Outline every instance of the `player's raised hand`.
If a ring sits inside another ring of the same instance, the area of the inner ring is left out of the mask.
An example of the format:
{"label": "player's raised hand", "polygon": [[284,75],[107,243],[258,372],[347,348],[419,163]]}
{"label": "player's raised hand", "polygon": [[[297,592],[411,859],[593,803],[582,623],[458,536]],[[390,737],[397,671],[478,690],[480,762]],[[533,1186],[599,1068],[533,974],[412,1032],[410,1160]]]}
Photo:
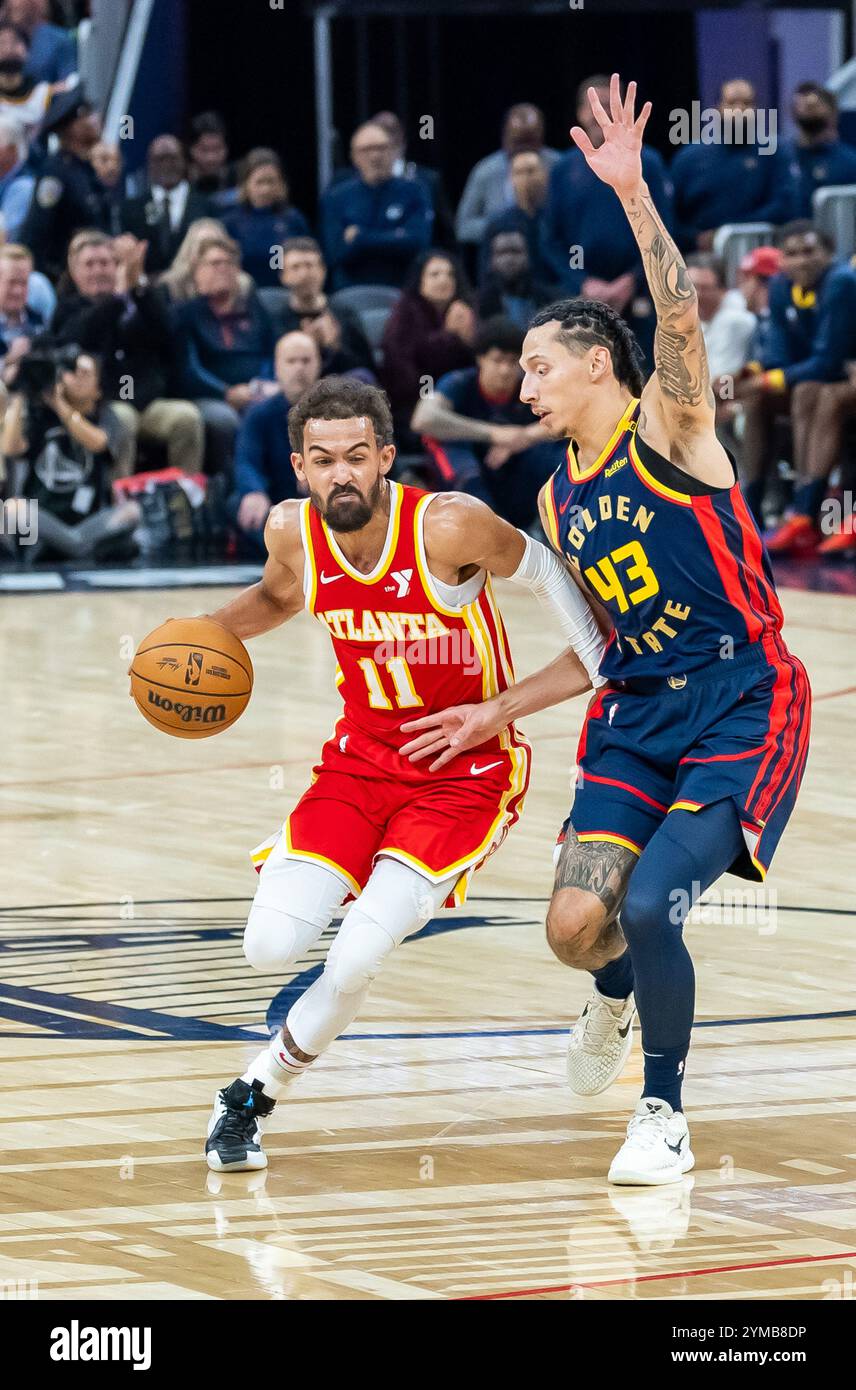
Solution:
{"label": "player's raised hand", "polygon": [[636,82],[630,81],[623,103],[621,98],[619,76],[613,72],[610,83],[610,114],[605,111],[594,87],[588,88],[588,97],[594,117],[603,132],[603,143],[595,148],[586,132],[579,126],[573,126],[569,134],[584,155],[589,166],[602,181],[613,188],[619,197],[634,193],[642,181],[641,149],[643,132],[651,111],[651,102],[645,103],[638,117],[635,116]]}
{"label": "player's raised hand", "polygon": [[432,756],[434,760],[429,764],[429,771],[436,771],[467,750],[481,745],[505,728],[508,722],[498,712],[492,701],[481,704],[466,704],[452,707],[421,718],[405,722],[401,726],[402,732],[418,734],[399,750],[414,763]]}

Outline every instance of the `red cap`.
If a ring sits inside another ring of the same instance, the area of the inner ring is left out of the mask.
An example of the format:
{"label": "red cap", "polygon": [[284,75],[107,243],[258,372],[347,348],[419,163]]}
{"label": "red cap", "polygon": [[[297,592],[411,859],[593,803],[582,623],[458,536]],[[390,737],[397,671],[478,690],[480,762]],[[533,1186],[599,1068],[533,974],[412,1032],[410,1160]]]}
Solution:
{"label": "red cap", "polygon": [[739,269],[741,273],[767,278],[779,273],[781,263],[781,258],[779,250],[772,246],[758,246],[743,256],[739,264]]}

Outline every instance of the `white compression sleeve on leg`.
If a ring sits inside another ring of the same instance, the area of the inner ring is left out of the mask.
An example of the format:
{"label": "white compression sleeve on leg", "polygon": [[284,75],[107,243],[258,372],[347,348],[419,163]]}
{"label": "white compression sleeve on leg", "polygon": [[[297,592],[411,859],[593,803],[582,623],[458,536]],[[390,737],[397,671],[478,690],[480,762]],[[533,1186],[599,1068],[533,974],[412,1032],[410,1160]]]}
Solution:
{"label": "white compression sleeve on leg", "polygon": [[595,687],[605,684],[605,679],[597,673],[606,642],[599,629],[592,609],[556,554],[521,531],[526,544],[523,556],[516,571],[509,577],[510,581],[527,588],[557,617],[562,633],[579,658]]}

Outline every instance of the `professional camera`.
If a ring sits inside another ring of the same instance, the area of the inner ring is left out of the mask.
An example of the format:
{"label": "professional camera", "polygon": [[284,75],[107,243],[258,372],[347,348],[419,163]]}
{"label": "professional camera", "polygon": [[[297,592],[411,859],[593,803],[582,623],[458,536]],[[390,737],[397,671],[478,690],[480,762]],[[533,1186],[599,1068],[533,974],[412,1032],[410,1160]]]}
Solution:
{"label": "professional camera", "polygon": [[20,360],[13,388],[31,398],[40,398],[42,394],[56,385],[64,371],[74,371],[81,350],[77,344],[60,345],[43,339],[36,341],[28,354]]}

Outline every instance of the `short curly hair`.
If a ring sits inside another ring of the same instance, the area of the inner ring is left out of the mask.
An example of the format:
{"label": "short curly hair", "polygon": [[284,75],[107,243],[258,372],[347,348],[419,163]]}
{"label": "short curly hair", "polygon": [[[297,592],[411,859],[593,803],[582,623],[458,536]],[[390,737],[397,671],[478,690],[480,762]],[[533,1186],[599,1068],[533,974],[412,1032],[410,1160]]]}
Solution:
{"label": "short curly hair", "polygon": [[290,410],[288,416],[288,433],[292,451],[302,453],[305,426],[310,419],[337,420],[364,417],[371,419],[377,444],[381,447],[394,443],[392,416],[388,396],[383,390],[354,378],[342,376],[328,376],[320,380],[306,392]]}

